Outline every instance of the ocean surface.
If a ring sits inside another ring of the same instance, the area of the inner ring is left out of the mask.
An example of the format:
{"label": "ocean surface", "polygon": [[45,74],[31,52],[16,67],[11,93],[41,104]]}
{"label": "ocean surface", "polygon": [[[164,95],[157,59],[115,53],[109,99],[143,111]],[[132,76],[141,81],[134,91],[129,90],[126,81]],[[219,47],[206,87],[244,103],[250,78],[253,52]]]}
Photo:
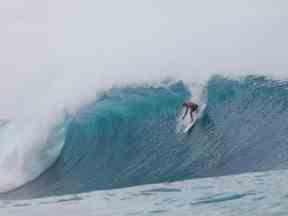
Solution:
{"label": "ocean surface", "polygon": [[[288,82],[284,80],[275,80],[262,76],[248,76],[237,79],[231,79],[216,74],[204,85],[199,101],[207,104],[202,117],[188,134],[176,132],[177,122],[183,101],[188,100],[196,94],[184,81],[165,81],[157,85],[135,85],[114,87],[106,91],[72,115],[68,114],[53,126],[46,140],[45,155],[42,148],[33,151],[25,160],[33,160],[35,164],[42,164],[45,156],[45,166],[29,166],[29,173],[20,173],[19,178],[26,176],[21,184],[10,185],[1,180],[0,215],[129,215],[288,215],[288,188],[286,184],[288,176],[288,145],[287,140],[288,126],[287,122],[288,112]],[[10,130],[14,129],[13,122],[3,120],[0,125],[0,147],[4,145]],[[13,157],[8,158],[6,150],[0,154],[0,173],[8,169]],[[53,153],[46,154],[50,145]]]}

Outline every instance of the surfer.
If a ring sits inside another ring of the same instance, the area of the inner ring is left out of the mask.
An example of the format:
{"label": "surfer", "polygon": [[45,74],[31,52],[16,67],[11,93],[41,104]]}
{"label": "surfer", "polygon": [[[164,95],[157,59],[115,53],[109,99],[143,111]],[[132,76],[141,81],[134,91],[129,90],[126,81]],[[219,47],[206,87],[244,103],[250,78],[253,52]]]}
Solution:
{"label": "surfer", "polygon": [[195,103],[191,102],[187,102],[189,101],[183,103],[183,107],[187,108],[186,109],[186,110],[183,117],[182,118],[184,119],[188,113],[189,109],[190,110],[190,114],[191,120],[192,123],[194,119],[193,114],[198,112],[199,110],[199,105]]}

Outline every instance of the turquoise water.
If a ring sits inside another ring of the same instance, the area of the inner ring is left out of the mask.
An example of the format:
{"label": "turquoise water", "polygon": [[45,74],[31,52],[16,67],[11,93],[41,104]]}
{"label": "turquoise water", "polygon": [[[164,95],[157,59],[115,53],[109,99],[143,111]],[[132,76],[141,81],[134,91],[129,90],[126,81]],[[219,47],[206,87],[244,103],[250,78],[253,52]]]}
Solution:
{"label": "turquoise water", "polygon": [[[178,181],[188,179],[204,177],[211,177],[255,171],[265,171],[286,168],[288,156],[286,137],[288,130],[287,120],[288,112],[288,83],[284,81],[276,81],[263,77],[249,76],[239,80],[232,80],[216,75],[207,82],[208,102],[203,116],[189,135],[175,133],[177,115],[183,101],[191,97],[191,93],[181,81],[161,87],[143,86],[134,86],[112,89],[90,104],[82,108],[72,120],[67,129],[65,144],[60,157],[53,166],[38,178],[23,187],[2,196],[11,199],[41,197],[79,193],[156,183]],[[219,197],[216,201],[221,202],[223,198]],[[235,194],[234,199],[242,198]]]}

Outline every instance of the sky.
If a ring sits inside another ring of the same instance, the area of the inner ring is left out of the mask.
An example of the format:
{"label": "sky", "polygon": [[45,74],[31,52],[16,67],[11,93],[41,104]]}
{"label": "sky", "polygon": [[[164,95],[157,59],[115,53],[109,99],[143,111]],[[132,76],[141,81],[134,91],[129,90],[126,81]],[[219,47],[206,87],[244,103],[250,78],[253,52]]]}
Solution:
{"label": "sky", "polygon": [[24,109],[30,110],[35,101],[60,101],[66,100],[70,104],[92,97],[97,90],[110,87],[114,84],[124,84],[143,80],[147,81],[167,76],[193,81],[207,78],[211,73],[229,73],[240,74],[261,73],[270,75],[280,74],[287,75],[288,39],[288,3],[284,0],[244,0],[240,1],[222,0],[217,1],[209,0],[196,1],[192,0],[147,0],[143,1],[135,0],[108,0],[104,1],[88,0],[51,0],[47,1],[31,0],[10,0],[0,2],[0,71],[1,75],[0,84],[0,95],[3,104],[0,109],[0,114],[8,115],[19,111],[19,106]]}

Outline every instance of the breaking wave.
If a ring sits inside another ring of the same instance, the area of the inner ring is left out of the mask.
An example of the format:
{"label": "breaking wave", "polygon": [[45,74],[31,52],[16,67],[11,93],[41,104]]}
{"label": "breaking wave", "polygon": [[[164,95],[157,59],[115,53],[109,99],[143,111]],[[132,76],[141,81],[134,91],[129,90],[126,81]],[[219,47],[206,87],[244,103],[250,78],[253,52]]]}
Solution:
{"label": "breaking wave", "polygon": [[160,86],[134,86],[114,88],[107,92],[93,102],[81,109],[69,122],[65,131],[65,141],[59,158],[47,171],[33,181],[14,191],[1,195],[5,197],[34,197],[86,192],[103,189],[107,189],[194,178],[235,174],[246,172],[286,168],[288,164],[288,151],[287,138],[288,126],[287,122],[288,114],[288,83],[284,81],[277,81],[258,76],[248,76],[237,81],[220,76],[214,76],[208,82],[205,88],[207,95],[207,106],[203,116],[194,127],[190,134],[175,133],[177,115],[183,101],[194,95],[181,81]]}

